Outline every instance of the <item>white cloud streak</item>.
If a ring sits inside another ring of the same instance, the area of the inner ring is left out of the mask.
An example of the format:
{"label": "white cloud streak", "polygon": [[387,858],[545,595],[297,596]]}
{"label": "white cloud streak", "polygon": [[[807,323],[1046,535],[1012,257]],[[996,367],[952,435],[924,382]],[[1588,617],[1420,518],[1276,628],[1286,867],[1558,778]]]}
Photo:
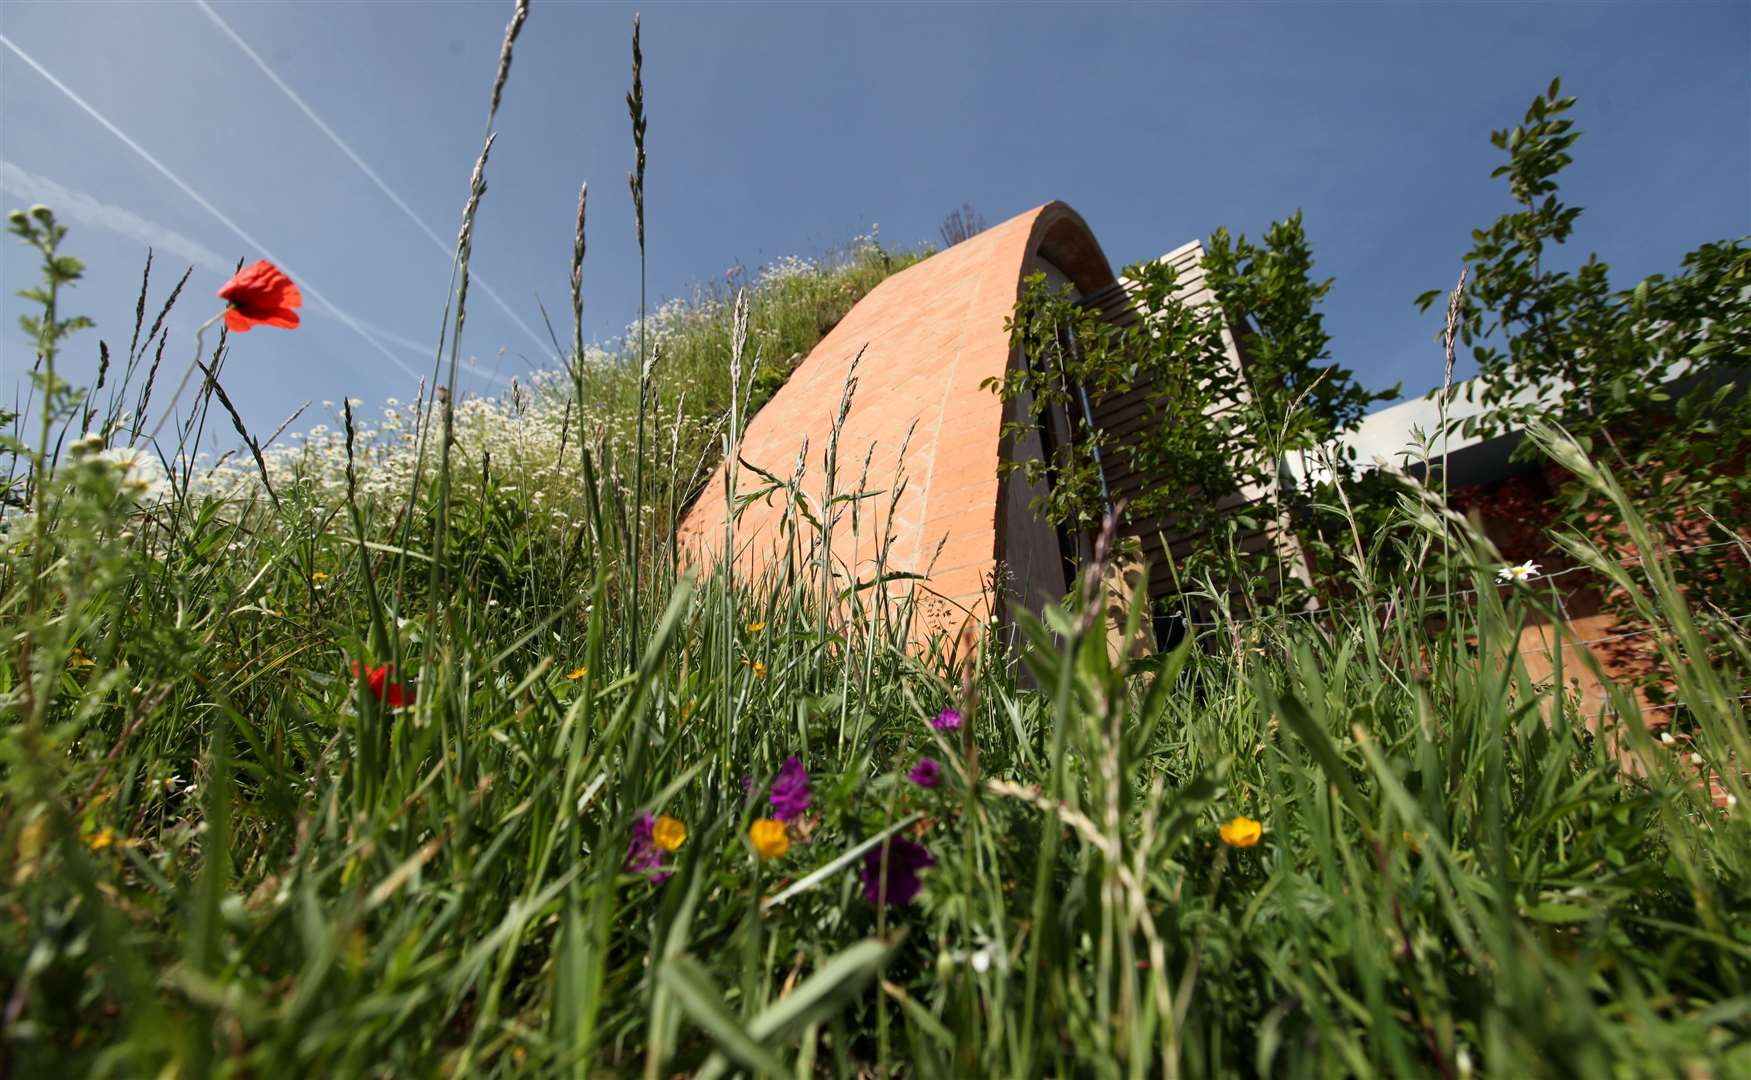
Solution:
{"label": "white cloud streak", "polygon": [[119,207],[102,202],[87,194],[67,188],[51,179],[29,172],[9,161],[0,160],[0,189],[23,201],[49,205],[61,216],[83,224],[117,233],[158,251],[165,252],[209,272],[229,277],[234,264],[199,242]]}
{"label": "white cloud streak", "polygon": [[[208,200],[7,37],[0,33],[0,43],[22,60],[72,102],[223,225],[248,247],[258,252],[299,283],[302,291],[325,308],[358,336],[416,382],[423,378],[421,373],[392,352],[365,328],[362,322],[330,301],[308,275],[302,274],[271,252],[265,244],[250,235]],[[507,378],[472,367],[473,374],[503,385],[509,382]]]}
{"label": "white cloud streak", "polygon": [[[112,231],[158,252],[168,254],[219,277],[229,277],[235,269],[235,259],[227,259],[194,239],[121,208],[0,159],[0,190],[28,203],[42,203],[53,207],[58,218]],[[423,358],[434,358],[437,346],[416,341],[361,319],[354,320],[376,337]],[[472,373],[503,383],[509,381],[497,372],[482,368],[474,358],[466,358],[463,362]],[[311,305],[312,312],[340,321],[338,315],[325,303]]]}
{"label": "white cloud streak", "polygon": [[[219,277],[227,278],[235,271],[236,259],[227,259],[200,242],[124,208],[105,202],[0,158],[0,189],[23,201],[50,205],[60,217],[113,232],[159,252],[168,254]],[[357,323],[379,339],[423,357],[433,357],[437,347],[413,340],[359,318]],[[325,304],[312,304],[313,311],[339,321],[339,317]]]}
{"label": "white cloud streak", "polygon": [[[447,242],[414,211],[362,158],[347,142],[319,117],[316,113],[233,29],[205,0],[195,0],[196,5],[217,28],[260,69],[263,74],[350,160],[356,165],[384,196],[388,199],[431,240],[440,253],[454,263],[455,241]],[[558,357],[553,354],[550,342],[541,338],[491,287],[478,272],[470,272],[471,282],[483,290],[503,313],[525,333],[550,360],[558,364]]]}

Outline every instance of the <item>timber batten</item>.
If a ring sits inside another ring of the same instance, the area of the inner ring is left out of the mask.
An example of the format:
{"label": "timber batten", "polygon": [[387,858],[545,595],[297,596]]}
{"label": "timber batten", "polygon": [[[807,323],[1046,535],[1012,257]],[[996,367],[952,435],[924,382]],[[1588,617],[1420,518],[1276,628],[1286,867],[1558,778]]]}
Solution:
{"label": "timber batten", "polygon": [[[1103,471],[1110,496],[1116,502],[1156,485],[1183,482],[1165,471],[1150,472],[1136,468],[1125,448],[1156,421],[1163,389],[1146,380],[1092,403],[1093,423],[1108,439]],[[1156,515],[1124,522],[1119,533],[1138,541],[1139,556],[1151,568],[1149,590],[1151,601],[1169,601],[1181,592],[1168,562],[1180,563],[1207,534],[1207,530],[1190,530],[1170,515]],[[1282,517],[1273,514],[1270,520],[1240,534],[1235,547],[1246,555],[1275,551],[1294,577],[1306,577],[1305,561],[1298,542]],[[1176,299],[1193,308],[1217,303],[1203,269],[1204,248],[1194,240],[1161,256],[1157,261],[1174,267],[1177,277]],[[1243,343],[1246,327],[1240,327],[1239,337],[1224,317],[1223,356],[1241,396],[1216,402],[1204,414],[1214,420],[1246,405],[1247,361]],[[1140,317],[1134,301],[1136,285],[1126,278],[1081,300],[1110,323],[1120,327],[1134,325]],[[1268,484],[1243,486],[1211,496],[1219,519],[1251,511],[1271,512],[1271,492]]]}

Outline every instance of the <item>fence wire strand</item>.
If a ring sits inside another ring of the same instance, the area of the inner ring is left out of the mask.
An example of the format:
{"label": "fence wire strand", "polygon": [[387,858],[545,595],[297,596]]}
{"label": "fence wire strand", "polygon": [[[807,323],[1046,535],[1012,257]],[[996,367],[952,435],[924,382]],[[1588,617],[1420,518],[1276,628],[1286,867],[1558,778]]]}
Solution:
{"label": "fence wire strand", "polygon": [[[1309,617],[1341,610],[1340,606],[1324,606],[1316,608],[1303,609],[1247,619],[1227,621],[1219,620],[1204,621],[1186,620],[1185,625],[1192,628],[1240,627],[1284,617]],[[1549,580],[1584,571],[1598,572],[1597,568],[1583,564],[1537,575],[1523,582],[1505,581],[1498,582],[1499,588],[1510,588],[1517,584],[1527,584]],[[1727,547],[1749,547],[1751,543],[1741,540],[1728,540],[1674,549],[1661,553],[1662,558]],[[1435,595],[1427,598],[1432,601],[1478,596],[1479,589],[1465,589]],[[1617,561],[1617,565],[1627,567],[1641,565],[1645,561],[1642,556],[1636,555]],[[1627,636],[1634,636],[1655,631],[1641,631]],[[1736,621],[1746,616],[1737,616],[1731,621]]]}

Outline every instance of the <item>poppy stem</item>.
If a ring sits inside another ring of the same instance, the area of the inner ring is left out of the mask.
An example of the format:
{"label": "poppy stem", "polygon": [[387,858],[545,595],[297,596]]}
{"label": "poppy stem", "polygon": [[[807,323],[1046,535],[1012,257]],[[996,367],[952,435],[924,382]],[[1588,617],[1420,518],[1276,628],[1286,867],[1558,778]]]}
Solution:
{"label": "poppy stem", "polygon": [[199,363],[203,348],[203,341],[205,332],[224,317],[225,311],[222,310],[197,329],[194,353],[190,364],[186,369],[157,423],[153,426],[146,438],[147,444],[152,443],[166,422],[174,413],[175,407]]}

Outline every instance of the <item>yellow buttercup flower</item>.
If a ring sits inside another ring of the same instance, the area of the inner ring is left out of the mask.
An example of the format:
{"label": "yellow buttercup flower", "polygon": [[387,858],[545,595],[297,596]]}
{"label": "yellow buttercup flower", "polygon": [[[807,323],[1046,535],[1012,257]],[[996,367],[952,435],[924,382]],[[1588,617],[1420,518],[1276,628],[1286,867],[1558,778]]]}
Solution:
{"label": "yellow buttercup flower", "polygon": [[319,584],[327,580],[329,576],[326,572],[316,571],[311,574],[310,579],[312,583]]}
{"label": "yellow buttercup flower", "polygon": [[112,845],[116,839],[112,828],[106,827],[99,832],[85,838],[85,842],[90,849],[94,851],[102,850]]}
{"label": "yellow buttercup flower", "polygon": [[657,846],[667,852],[674,852],[683,845],[688,836],[688,830],[684,823],[673,817],[666,815],[658,815],[652,827],[652,839]]}
{"label": "yellow buttercup flower", "polygon": [[1245,816],[1238,816],[1220,826],[1219,834],[1222,841],[1231,847],[1249,848],[1257,845],[1262,834],[1262,824],[1258,821]]}
{"label": "yellow buttercup flower", "polygon": [[761,632],[765,629],[766,625],[764,621],[749,622],[746,627],[748,633],[752,634],[756,634]]}
{"label": "yellow buttercup flower", "polygon": [[581,679],[589,672],[586,666],[577,666],[566,674],[565,678],[570,681],[575,681]]}
{"label": "yellow buttercup flower", "polygon": [[767,860],[779,858],[787,853],[790,845],[785,826],[782,822],[768,818],[762,818],[753,822],[749,831],[749,838],[759,856]]}
{"label": "yellow buttercup flower", "polygon": [[95,662],[88,657],[80,648],[75,647],[73,650],[68,662],[68,666],[74,668],[90,668],[95,666]]}

